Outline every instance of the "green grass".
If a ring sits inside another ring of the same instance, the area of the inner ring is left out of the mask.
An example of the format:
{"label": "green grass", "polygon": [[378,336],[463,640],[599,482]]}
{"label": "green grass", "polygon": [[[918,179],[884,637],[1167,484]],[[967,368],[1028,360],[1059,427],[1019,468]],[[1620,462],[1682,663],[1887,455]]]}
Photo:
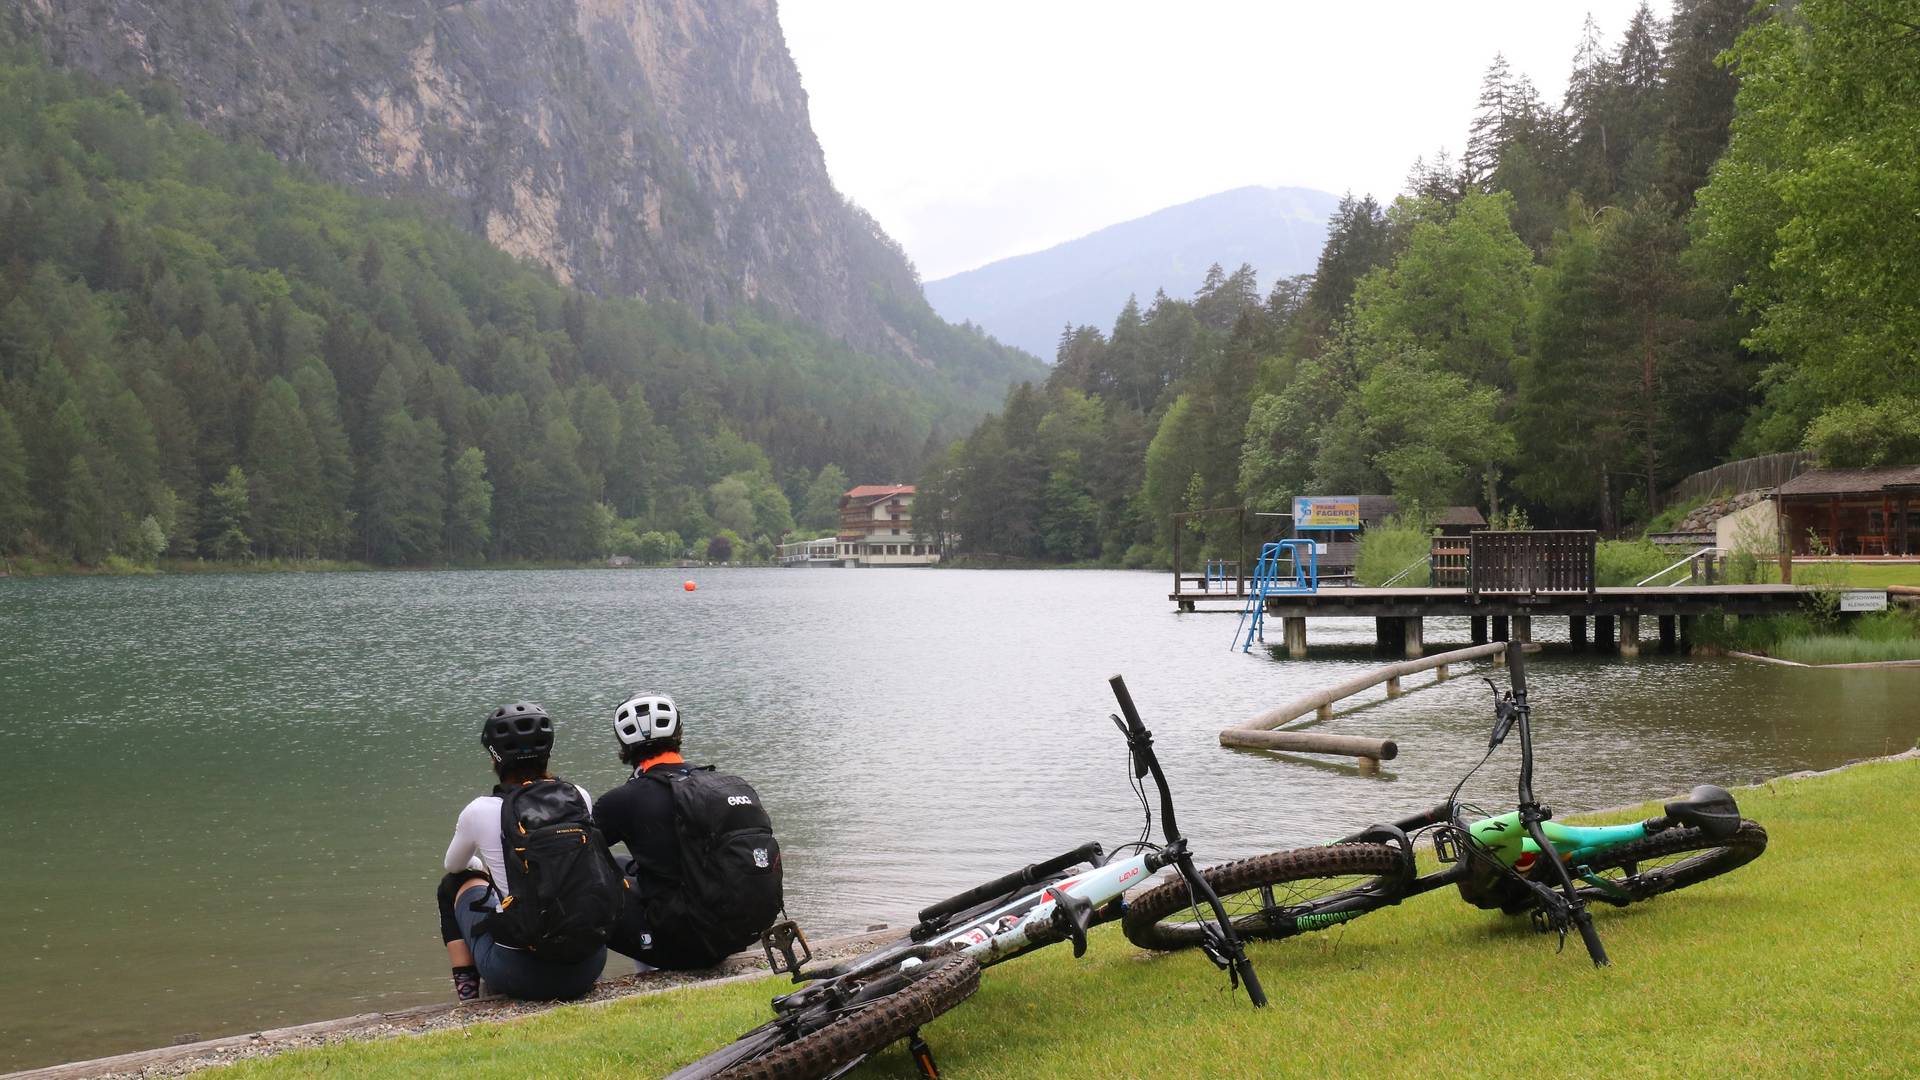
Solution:
{"label": "green grass", "polygon": [[[1810,584],[1817,580],[1850,588],[1883,588],[1894,585],[1920,586],[1920,563],[1811,562],[1798,560],[1794,564],[1794,581],[1799,584]],[[1777,562],[1762,560],[1757,567],[1757,582],[1772,583],[1779,581]]]}
{"label": "green grass", "polygon": [[[1395,575],[1429,556],[1432,542],[1431,533],[1417,518],[1396,516],[1381,525],[1364,531],[1359,539],[1356,557],[1355,578],[1356,584],[1372,587],[1382,586]],[[1416,566],[1412,573],[1396,584],[1406,587],[1424,587],[1430,582],[1426,571]]]}
{"label": "green grass", "polygon": [[[1607,1076],[1902,1077],[1920,1074],[1920,1041],[1912,1037],[1920,972],[1919,855],[1899,838],[1920,813],[1920,762],[1902,761],[1736,792],[1745,812],[1769,828],[1771,847],[1758,861],[1726,877],[1623,911],[1603,909],[1595,917],[1616,966],[1596,972],[1574,938],[1562,954],[1521,922],[1465,906],[1450,892],[1435,892],[1329,932],[1252,948],[1273,1007],[1256,1012],[1196,953],[1154,956],[1135,950],[1111,926],[1098,931],[1084,961],[1057,947],[986,971],[980,993],[923,1030],[952,1080],[1073,1075],[1133,1077],[1532,1076],[1562,1058],[1581,1073]],[[783,984],[762,981],[561,1010],[527,1021],[408,1038],[346,1044],[243,1064],[228,1074],[243,1077],[386,1077],[653,1076],[669,1071],[767,1017],[766,1001]],[[853,1075],[864,1080],[912,1075],[897,1047]],[[1604,820],[1635,820],[1648,812],[1638,808]]]}
{"label": "green grass", "polygon": [[1874,641],[1839,635],[1793,636],[1778,642],[1768,650],[1768,655],[1807,664],[1833,664],[1878,662],[1920,659],[1920,640]]}
{"label": "green grass", "polygon": [[1920,659],[1920,614],[1904,607],[1842,618],[1838,626],[1817,621],[1805,613],[1732,619],[1721,616],[1706,616],[1697,621],[1694,640],[1726,649],[1761,654],[1809,664],[1854,663]]}
{"label": "green grass", "polygon": [[[1598,585],[1604,587],[1632,586],[1678,561],[1682,557],[1645,540],[1600,541],[1596,546],[1595,578]],[[1673,572],[1676,577],[1684,573],[1683,568]]]}

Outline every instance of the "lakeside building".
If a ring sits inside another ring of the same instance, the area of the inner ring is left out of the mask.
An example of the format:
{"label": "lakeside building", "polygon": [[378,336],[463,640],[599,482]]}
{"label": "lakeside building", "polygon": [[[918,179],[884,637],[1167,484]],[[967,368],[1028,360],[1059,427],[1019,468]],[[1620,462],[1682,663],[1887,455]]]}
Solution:
{"label": "lakeside building", "polygon": [[836,537],[829,537],[778,544],[777,564],[784,566],[817,567],[839,567],[848,564],[840,553],[840,543]]}
{"label": "lakeside building", "polygon": [[839,506],[840,521],[836,541],[839,556],[848,566],[921,566],[937,564],[941,558],[939,547],[931,538],[915,534],[911,512],[915,486],[897,485],[857,485],[842,496]]}
{"label": "lakeside building", "polygon": [[1874,468],[1823,468],[1806,471],[1779,485],[1774,494],[1780,530],[1789,539],[1794,554],[1809,554],[1815,536],[1829,554],[1865,556],[1911,555],[1920,538],[1920,478],[1920,464]]}

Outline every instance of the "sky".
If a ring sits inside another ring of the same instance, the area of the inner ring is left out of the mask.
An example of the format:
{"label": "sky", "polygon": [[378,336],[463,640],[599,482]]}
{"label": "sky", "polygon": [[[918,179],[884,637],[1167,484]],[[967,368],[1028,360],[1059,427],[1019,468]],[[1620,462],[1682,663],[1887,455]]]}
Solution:
{"label": "sky", "polygon": [[[1639,0],[1504,0],[1289,2],[1265,0],[779,0],[780,22],[809,98],[811,118],[837,188],[878,218],[930,281],[1016,254],[1034,251],[1164,207],[1244,185],[1295,186],[1392,198],[1417,157],[1462,148],[1482,77],[1497,52],[1534,81],[1547,102],[1559,103],[1584,19],[1590,11],[1609,49],[1616,45]],[[1670,0],[1653,0],[1657,15],[1670,16]]]}

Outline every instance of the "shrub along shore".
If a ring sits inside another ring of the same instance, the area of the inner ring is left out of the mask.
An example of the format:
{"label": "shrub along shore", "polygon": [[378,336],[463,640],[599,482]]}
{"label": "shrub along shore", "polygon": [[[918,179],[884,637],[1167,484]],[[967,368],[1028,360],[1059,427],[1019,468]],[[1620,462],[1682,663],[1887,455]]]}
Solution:
{"label": "shrub along shore", "polygon": [[[1147,956],[1105,927],[1082,961],[1058,947],[990,969],[978,994],[924,1029],[946,1074],[956,1079],[1078,1074],[1169,1077],[1529,1074],[1554,1058],[1598,1062],[1611,1077],[1703,1075],[1898,1077],[1920,1073],[1920,1048],[1911,1037],[1913,987],[1920,978],[1920,926],[1908,888],[1920,877],[1920,857],[1909,846],[1882,842],[1920,814],[1920,761],[1909,756],[1816,776],[1783,778],[1736,792],[1745,813],[1766,825],[1772,839],[1766,856],[1726,877],[1633,908],[1596,914],[1616,966],[1596,972],[1575,940],[1563,953],[1520,921],[1469,908],[1442,891],[1328,932],[1251,949],[1273,1005],[1257,1012],[1198,954]],[[470,1078],[554,1074],[620,1077],[664,1074],[764,1020],[780,980],[692,988],[595,1007],[560,1007],[530,1019],[396,1039],[350,1042],[241,1063],[228,1073],[240,1077],[425,1075]],[[904,1050],[894,1047],[852,1075],[869,1079],[910,1073]],[[1630,821],[1652,812],[1641,806],[1594,815],[1592,820]]]}

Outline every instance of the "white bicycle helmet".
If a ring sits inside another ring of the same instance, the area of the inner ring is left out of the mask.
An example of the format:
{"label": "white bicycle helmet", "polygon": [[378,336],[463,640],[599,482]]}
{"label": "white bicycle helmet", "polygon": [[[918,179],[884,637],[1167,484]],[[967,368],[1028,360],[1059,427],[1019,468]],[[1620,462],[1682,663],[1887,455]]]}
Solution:
{"label": "white bicycle helmet", "polygon": [[680,713],[671,696],[660,694],[635,694],[624,701],[614,710],[613,725],[617,737],[623,746],[634,746],[653,740],[674,738],[680,731]]}

